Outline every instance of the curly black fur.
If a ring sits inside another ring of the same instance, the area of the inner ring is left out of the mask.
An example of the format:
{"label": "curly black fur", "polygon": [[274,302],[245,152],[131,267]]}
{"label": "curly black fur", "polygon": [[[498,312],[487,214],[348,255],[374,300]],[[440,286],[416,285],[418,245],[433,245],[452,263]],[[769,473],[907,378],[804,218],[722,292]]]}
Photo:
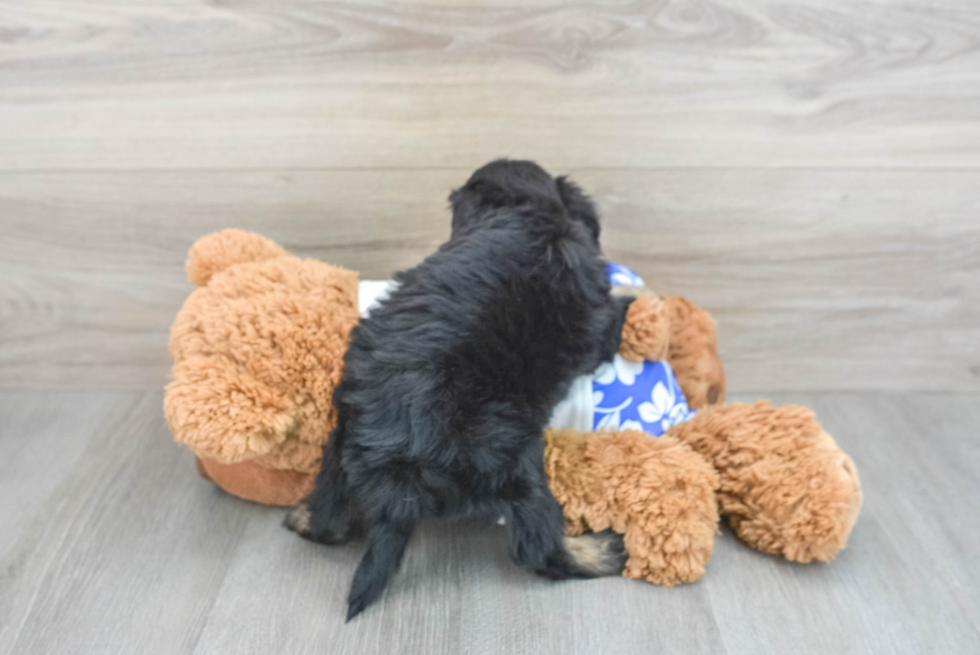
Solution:
{"label": "curly black fur", "polygon": [[482,167],[451,197],[453,216],[451,239],[418,266],[395,276],[401,286],[353,331],[342,382],[335,393],[339,424],[324,449],[323,466],[314,491],[286,523],[305,537],[324,543],[340,543],[367,532],[368,549],[356,572],[348,601],[348,621],[376,599],[398,567],[413,529],[423,517],[506,516],[512,560],[550,578],[589,577],[623,570],[622,546],[592,537],[588,547],[566,548],[562,511],[551,493],[543,469],[543,431],[557,402],[565,396],[572,380],[612,358],[618,346],[628,300],[612,298],[598,241],[599,225],[595,209],[578,188],[563,178],[555,179],[534,163],[500,160]]}

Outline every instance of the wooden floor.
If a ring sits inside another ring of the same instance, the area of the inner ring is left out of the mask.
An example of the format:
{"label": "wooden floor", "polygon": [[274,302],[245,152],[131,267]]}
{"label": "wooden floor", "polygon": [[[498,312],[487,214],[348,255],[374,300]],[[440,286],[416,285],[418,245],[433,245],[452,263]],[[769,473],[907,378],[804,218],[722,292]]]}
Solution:
{"label": "wooden floor", "polygon": [[[0,653],[321,653],[518,654],[575,653],[980,653],[980,38],[980,4],[975,0],[370,0],[0,0]],[[476,167],[499,156],[532,158],[579,181],[602,210],[605,253],[637,270],[658,292],[687,295],[718,318],[721,353],[735,398],[809,403],[859,465],[867,502],[847,550],[830,565],[799,566],[753,552],[724,532],[703,581],[671,590],[618,579],[558,585],[538,580],[508,563],[500,528],[425,527],[412,543],[404,569],[379,605],[345,628],[342,603],[359,550],[315,548],[280,529],[282,512],[232,499],[197,479],[190,454],[173,444],[161,415],[161,390],[168,378],[167,329],[190,290],[182,263],[193,240],[229,226],[262,232],[294,251],[381,278],[418,262],[448,234],[447,194]]]}
{"label": "wooden floor", "polygon": [[328,548],[303,541],[280,526],[284,512],[228,497],[197,477],[190,454],[171,443],[160,410],[160,392],[0,393],[0,653],[178,654],[329,653],[333,655],[482,653],[488,655],[707,653],[717,654],[914,653],[970,654],[980,652],[980,478],[980,396],[973,394],[782,394],[776,401],[810,403],[858,465],[866,492],[864,510],[847,548],[832,564],[799,565],[750,550],[724,530],[703,580],[670,590],[623,579],[554,583],[539,579],[508,562],[503,528],[431,524],[414,537],[401,571],[381,602],[349,625],[343,623],[345,593],[360,553],[359,547]]}

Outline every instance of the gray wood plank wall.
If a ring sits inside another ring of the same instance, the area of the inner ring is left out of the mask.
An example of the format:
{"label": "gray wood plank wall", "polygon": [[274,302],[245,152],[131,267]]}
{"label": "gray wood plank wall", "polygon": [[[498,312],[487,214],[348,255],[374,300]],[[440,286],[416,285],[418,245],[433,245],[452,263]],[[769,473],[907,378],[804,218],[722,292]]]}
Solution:
{"label": "gray wood plank wall", "polygon": [[157,3],[0,0],[0,388],[157,388],[168,379],[167,325],[190,290],[181,269],[187,247],[203,233],[231,225],[264,232],[296,251],[382,277],[424,258],[448,233],[447,193],[475,167],[496,156],[533,157],[556,172],[570,173],[594,194],[604,214],[607,255],[632,266],[663,292],[684,294],[715,313],[732,389],[980,389],[980,12],[974,2],[793,0],[753,3],[736,0],[638,2],[312,3],[298,1],[217,3],[175,0]]}

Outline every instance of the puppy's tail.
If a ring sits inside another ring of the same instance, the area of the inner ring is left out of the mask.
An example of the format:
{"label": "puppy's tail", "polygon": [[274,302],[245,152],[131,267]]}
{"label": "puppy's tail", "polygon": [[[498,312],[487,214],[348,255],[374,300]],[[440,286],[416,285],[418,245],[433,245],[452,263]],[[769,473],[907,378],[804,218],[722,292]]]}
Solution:
{"label": "puppy's tail", "polygon": [[348,611],[346,621],[350,621],[376,600],[381,595],[389,580],[399,567],[414,527],[414,519],[397,521],[385,520],[372,525],[368,532],[368,548],[355,573],[348,599]]}
{"label": "puppy's tail", "polygon": [[623,535],[610,530],[597,533],[590,533],[575,537],[569,536],[564,537],[564,549],[572,567],[582,577],[596,577],[622,574],[628,557],[624,545]]}

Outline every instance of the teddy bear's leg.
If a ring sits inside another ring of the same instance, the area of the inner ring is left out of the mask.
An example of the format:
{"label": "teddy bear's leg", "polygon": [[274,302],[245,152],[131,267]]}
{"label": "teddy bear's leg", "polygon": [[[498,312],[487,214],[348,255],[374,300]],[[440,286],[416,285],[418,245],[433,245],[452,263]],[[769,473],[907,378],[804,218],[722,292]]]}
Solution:
{"label": "teddy bear's leg", "polygon": [[666,586],[695,581],[702,576],[713,549],[713,539],[719,521],[715,493],[719,478],[710,465],[687,445],[669,436],[657,438],[635,431],[582,433],[572,430],[546,432],[545,467],[553,493],[563,508],[569,534],[611,529],[623,535],[627,558],[624,576]]}
{"label": "teddy bear's leg", "polygon": [[190,357],[174,366],[174,379],[168,386],[164,404],[165,414],[177,441],[189,445],[198,457],[198,469],[206,479],[232,494],[258,503],[292,506],[310,492],[319,458],[317,445],[301,443],[294,437],[303,419],[302,408],[290,391],[266,383],[238,367],[215,365],[213,358]]}
{"label": "teddy bear's leg", "polygon": [[199,475],[206,480],[215,484],[227,492],[244,499],[268,505],[283,506],[292,506],[304,498],[313,488],[314,474],[291,470],[275,469],[260,465],[253,460],[247,460],[231,464],[225,464],[215,460],[196,457],[196,465]]}
{"label": "teddy bear's leg", "polygon": [[766,552],[781,554],[791,560],[805,562],[814,560],[829,561],[844,547],[859,513],[862,497],[857,471],[852,461],[823,429],[809,409],[797,406],[773,407],[765,401],[752,404],[738,404],[705,410],[687,422],[673,427],[666,433],[684,441],[704,456],[719,472],[721,483],[719,498],[721,509],[738,535],[751,546]]}

